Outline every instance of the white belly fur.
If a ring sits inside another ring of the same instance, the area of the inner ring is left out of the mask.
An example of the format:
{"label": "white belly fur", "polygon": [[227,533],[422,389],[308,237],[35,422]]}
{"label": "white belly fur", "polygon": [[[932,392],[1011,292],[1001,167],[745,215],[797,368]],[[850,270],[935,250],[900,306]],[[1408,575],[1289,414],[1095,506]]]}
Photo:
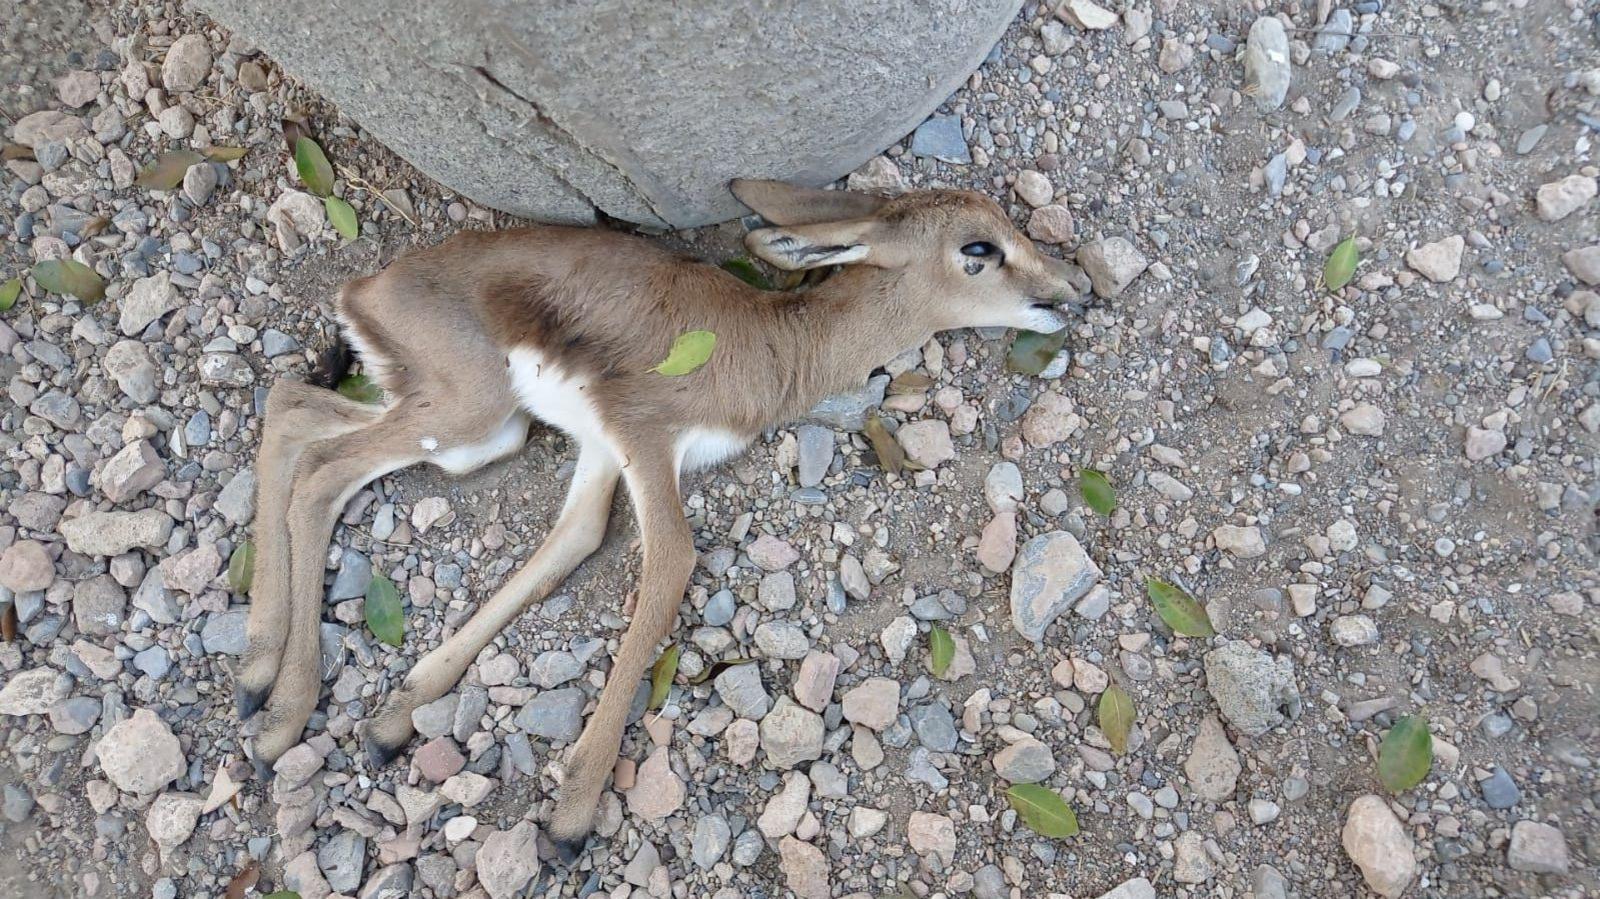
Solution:
{"label": "white belly fur", "polygon": [[[567,374],[558,365],[546,362],[542,353],[530,348],[517,348],[510,353],[508,360],[513,386],[526,410],[544,422],[561,430],[581,445],[607,448],[618,461],[625,464],[625,458],[605,430],[597,409],[587,395],[589,384],[587,378]],[[749,441],[724,429],[690,428],[680,435],[674,447],[676,461],[680,471],[701,469],[721,462],[742,452]]]}

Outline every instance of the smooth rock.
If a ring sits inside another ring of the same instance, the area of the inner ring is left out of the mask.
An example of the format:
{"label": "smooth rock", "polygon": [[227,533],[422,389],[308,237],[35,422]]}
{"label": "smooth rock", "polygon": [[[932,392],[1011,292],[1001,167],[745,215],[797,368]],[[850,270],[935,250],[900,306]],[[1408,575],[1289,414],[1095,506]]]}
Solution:
{"label": "smooth rock", "polygon": [[1288,36],[1281,22],[1274,16],[1262,16],[1253,23],[1248,34],[1244,56],[1245,89],[1261,112],[1269,112],[1282,106],[1286,98],[1292,75],[1292,67]]}
{"label": "smooth rock", "polygon": [[1094,586],[1101,576],[1101,571],[1070,532],[1053,531],[1032,538],[1023,545],[1012,568],[1010,599],[1012,623],[1022,636],[1035,641],[1041,640],[1051,622]]}
{"label": "smooth rock", "polygon": [[1341,836],[1341,842],[1346,852],[1362,873],[1367,886],[1380,896],[1397,897],[1403,894],[1416,875],[1413,842],[1404,827],[1383,798],[1371,794],[1358,797],[1349,808]]}
{"label": "smooth rock", "polygon": [[1456,278],[1459,273],[1461,259],[1465,244],[1463,237],[1459,235],[1451,235],[1440,240],[1418,246],[1407,251],[1405,259],[1408,266],[1435,283],[1446,283]]}
{"label": "smooth rock", "polygon": [[1111,237],[1090,242],[1079,249],[1076,255],[1077,264],[1089,275],[1095,293],[1102,298],[1113,298],[1119,296],[1149,265],[1148,260],[1126,239],[1119,237]]}

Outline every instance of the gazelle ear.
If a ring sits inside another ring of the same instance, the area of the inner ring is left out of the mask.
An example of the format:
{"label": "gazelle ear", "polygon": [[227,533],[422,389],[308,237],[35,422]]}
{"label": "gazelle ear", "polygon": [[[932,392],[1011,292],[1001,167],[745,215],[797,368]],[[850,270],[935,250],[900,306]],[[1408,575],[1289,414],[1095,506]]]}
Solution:
{"label": "gazelle ear", "polygon": [[740,201],[773,224],[781,226],[817,224],[867,218],[875,214],[886,202],[883,198],[849,191],[833,191],[804,188],[773,180],[734,179],[729,188]]}
{"label": "gazelle ear", "polygon": [[871,220],[756,229],[745,236],[745,244],[752,254],[780,269],[789,271],[864,262],[868,261],[871,249],[868,237],[873,225]]}

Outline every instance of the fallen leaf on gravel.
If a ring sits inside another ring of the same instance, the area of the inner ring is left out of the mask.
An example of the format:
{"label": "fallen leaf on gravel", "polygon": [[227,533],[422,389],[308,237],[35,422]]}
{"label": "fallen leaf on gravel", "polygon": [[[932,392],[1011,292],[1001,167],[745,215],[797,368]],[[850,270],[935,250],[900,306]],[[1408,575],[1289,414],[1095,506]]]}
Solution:
{"label": "fallen leaf on gravel", "polygon": [[1397,794],[1413,788],[1427,776],[1433,759],[1432,738],[1427,718],[1420,716],[1406,716],[1399,719],[1385,735],[1380,745],[1378,761],[1378,772],[1380,780],[1389,791]]}
{"label": "fallen leaf on gravel", "polygon": [[1216,632],[1203,607],[1185,592],[1172,585],[1151,577],[1147,582],[1148,594],[1160,617],[1175,633],[1193,637],[1213,637]]}
{"label": "fallen leaf on gravel", "polygon": [[673,679],[676,673],[682,649],[674,643],[664,651],[653,666],[651,677],[651,691],[647,709],[656,710],[663,707],[669,694]]}
{"label": "fallen leaf on gravel", "polygon": [[1075,814],[1057,792],[1037,784],[1016,784],[1007,789],[1006,796],[1027,827],[1042,836],[1057,838],[1075,837],[1079,832],[1079,827]]}
{"label": "fallen leaf on gravel", "polygon": [[53,294],[74,296],[86,304],[93,304],[104,297],[106,284],[94,270],[72,259],[42,261],[33,267],[31,274],[42,288]]}
{"label": "fallen leaf on gravel", "polygon": [[189,168],[206,159],[198,153],[188,150],[173,150],[160,153],[154,161],[141,170],[135,180],[135,185],[153,190],[169,191],[178,187],[182,182]]}

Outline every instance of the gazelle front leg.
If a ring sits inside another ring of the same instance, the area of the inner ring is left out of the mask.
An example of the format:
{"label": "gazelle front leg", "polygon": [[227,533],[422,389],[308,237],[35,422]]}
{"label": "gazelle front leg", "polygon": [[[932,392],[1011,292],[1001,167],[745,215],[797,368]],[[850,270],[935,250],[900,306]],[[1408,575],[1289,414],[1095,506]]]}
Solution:
{"label": "gazelle front leg", "polygon": [[564,859],[571,861],[580,852],[592,826],[594,813],[608,774],[615,766],[628,713],[638,683],[655,659],[657,644],[670,633],[695,562],[692,533],[682,511],[676,466],[669,447],[626,447],[630,465],[624,472],[643,540],[643,568],[634,617],[624,637],[597,706],[569,758],[559,800],[552,813],[547,831]]}
{"label": "gazelle front leg", "polygon": [[560,516],[533,557],[456,633],[426,656],[408,673],[401,687],[391,693],[365,730],[364,739],[369,759],[375,767],[386,763],[402,749],[413,734],[412,711],[450,691],[483,649],[533,602],[543,599],[602,544],[619,470],[616,461],[606,447],[594,445],[582,448]]}

